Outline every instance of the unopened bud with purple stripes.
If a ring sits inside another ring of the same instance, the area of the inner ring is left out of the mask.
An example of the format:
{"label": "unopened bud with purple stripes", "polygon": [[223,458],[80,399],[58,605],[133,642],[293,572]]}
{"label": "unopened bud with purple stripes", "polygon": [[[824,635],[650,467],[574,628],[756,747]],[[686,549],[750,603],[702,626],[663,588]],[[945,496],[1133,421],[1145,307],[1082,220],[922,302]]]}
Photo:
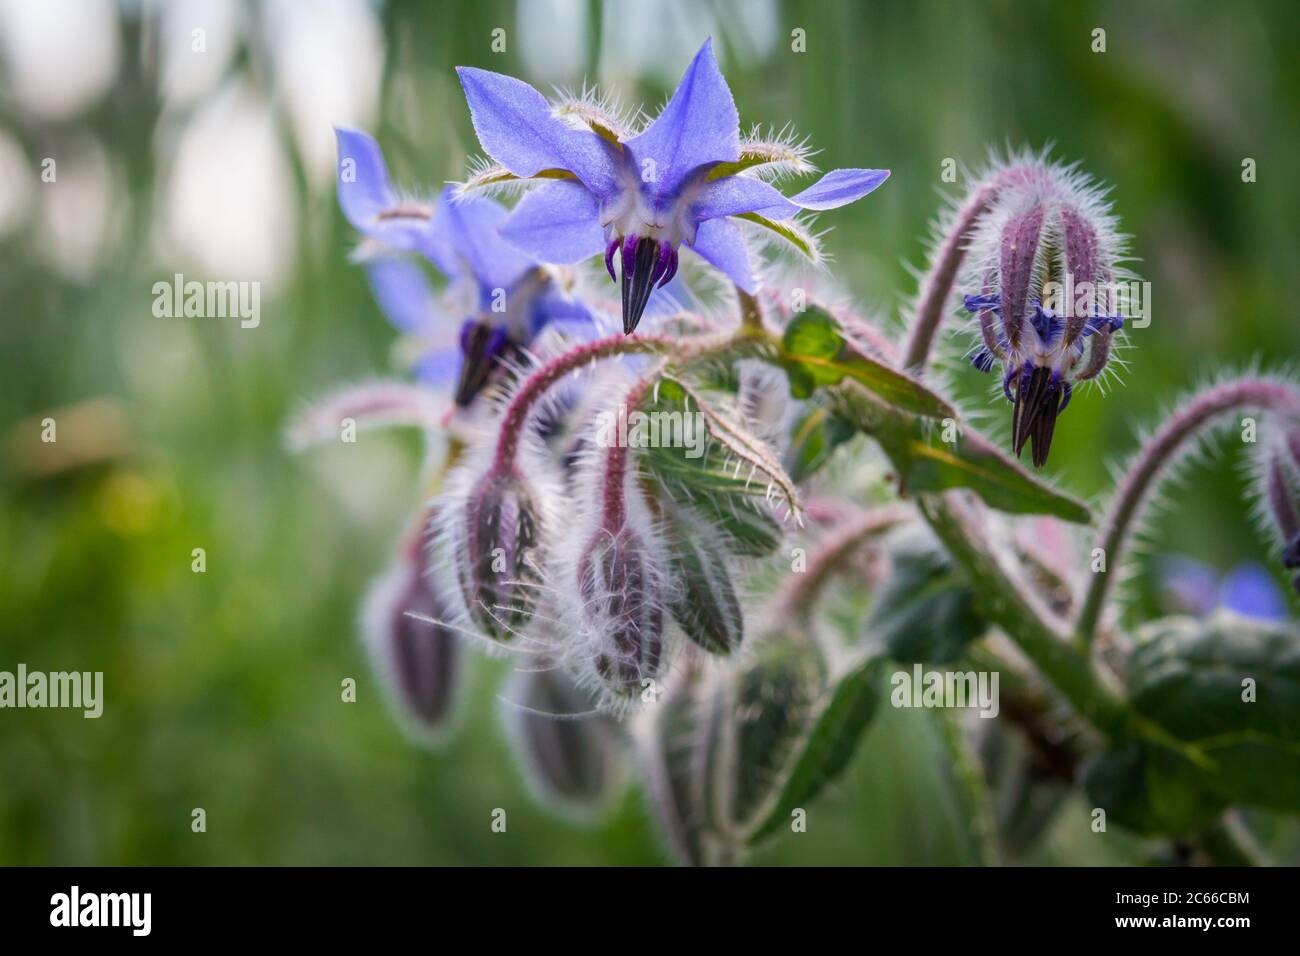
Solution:
{"label": "unopened bud with purple stripes", "polygon": [[1013,405],[1012,440],[1017,457],[1029,443],[1033,464],[1040,468],[1047,460],[1058,417],[1070,402],[1075,384],[1095,379],[1109,366],[1112,336],[1123,328],[1121,268],[1123,241],[1102,190],[1073,166],[1063,167],[1039,157],[1023,157],[991,173],[976,187],[993,191],[988,209],[972,236],[967,262],[965,308],[977,317],[982,344],[971,362],[985,373],[1001,362],[1003,393]]}

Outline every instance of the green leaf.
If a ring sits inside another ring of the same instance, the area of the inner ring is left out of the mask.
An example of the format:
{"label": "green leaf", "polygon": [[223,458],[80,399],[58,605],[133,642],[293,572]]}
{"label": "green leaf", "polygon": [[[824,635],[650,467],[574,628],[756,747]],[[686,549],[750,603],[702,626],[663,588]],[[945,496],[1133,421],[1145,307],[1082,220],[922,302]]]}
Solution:
{"label": "green leaf", "polygon": [[783,527],[771,514],[742,499],[742,494],[703,494],[690,499],[692,509],[711,524],[721,536],[728,551],[738,557],[766,557],[778,548],[783,537]]}
{"label": "green leaf", "polygon": [[970,643],[984,633],[988,625],[975,610],[976,598],[946,554],[929,541],[913,539],[900,546],[892,556],[893,572],[879,596],[869,624],[881,637],[890,657],[904,663],[947,664],[961,659]]}
{"label": "green leaf", "polygon": [[725,559],[703,535],[694,534],[680,515],[673,517],[669,539],[669,567],[675,597],[669,606],[673,618],[692,642],[712,654],[727,655],[740,645],[743,635],[743,616]]}
{"label": "green leaf", "polygon": [[1086,794],[1092,806],[1106,811],[1107,823],[1114,822],[1141,833],[1180,835],[1193,833],[1214,820],[1224,810],[1225,802],[1205,786],[1199,769],[1178,752],[1147,741],[1131,740],[1093,757],[1084,768],[1083,781]]}
{"label": "green leaf", "polygon": [[651,414],[663,412],[683,414],[698,412],[703,416],[707,439],[699,456],[691,449],[662,443],[639,450],[642,466],[659,481],[670,498],[689,507],[719,532],[728,550],[735,555],[756,557],[770,554],[782,540],[782,529],[767,504],[769,498],[793,512],[799,509],[797,490],[769,447],[703,400],[702,396],[678,380],[666,377],[659,381],[655,399],[644,410]]}
{"label": "green leaf", "polygon": [[842,332],[838,323],[830,314],[816,307],[809,307],[806,311],[796,315],[787,326],[783,337],[784,365],[790,382],[791,394],[797,398],[809,398],[816,388],[839,384],[847,379],[862,386],[892,406],[919,415],[932,418],[955,417],[955,412],[948,403],[920,382],[855,348]]}
{"label": "green leaf", "polygon": [[747,831],[782,784],[812,723],[823,680],[823,666],[819,653],[805,641],[776,637],[761,642],[753,657],[732,673],[721,698],[720,743],[714,748],[715,762],[711,773],[717,817],[728,831]]}
{"label": "green leaf", "polygon": [[752,844],[762,840],[790,822],[792,812],[812,801],[824,788],[845,770],[876,710],[880,696],[879,688],[881,668],[880,659],[868,659],[854,667],[825,692],[816,708],[811,728],[804,738],[778,792],[760,821],[751,831],[748,840]]}
{"label": "green leaf", "polygon": [[897,471],[902,488],[911,493],[967,488],[978,494],[989,507],[1014,514],[1048,514],[1077,524],[1091,521],[1087,506],[1036,478],[974,431],[967,429],[954,444],[942,441],[942,431],[928,427],[918,418],[901,414],[862,391],[843,387],[837,394],[840,413],[879,442]]}
{"label": "green leaf", "polygon": [[857,434],[855,426],[838,414],[824,402],[814,399],[794,427],[785,460],[786,468],[791,477],[796,483],[800,483],[818,471],[830,458],[834,450]]}
{"label": "green leaf", "polygon": [[1129,671],[1129,692],[1134,709],[1192,748],[1204,759],[1203,780],[1226,800],[1300,814],[1300,629],[1290,623],[1257,621],[1222,611],[1209,619],[1174,618],[1153,622],[1139,632]]}

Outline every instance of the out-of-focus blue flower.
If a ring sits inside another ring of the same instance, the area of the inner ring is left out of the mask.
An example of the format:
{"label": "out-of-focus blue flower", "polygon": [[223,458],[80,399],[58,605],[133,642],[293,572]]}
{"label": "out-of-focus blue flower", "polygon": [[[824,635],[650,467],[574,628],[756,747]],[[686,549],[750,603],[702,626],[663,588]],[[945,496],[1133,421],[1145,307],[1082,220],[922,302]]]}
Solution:
{"label": "out-of-focus blue flower", "polygon": [[1172,556],[1161,559],[1159,566],[1161,588],[1171,610],[1203,617],[1222,607],[1243,616],[1266,620],[1285,620],[1287,616],[1285,599],[1269,571],[1257,562],[1243,562],[1223,576],[1215,569],[1201,562],[1182,556]]}
{"label": "out-of-focus blue flower", "polygon": [[[451,188],[444,189],[436,202],[404,199],[392,188],[380,148],[371,136],[356,131],[339,129],[339,202],[348,221],[366,237],[355,256],[365,265],[374,296],[391,323],[400,331],[423,341],[426,346],[414,366],[419,379],[435,386],[456,379],[456,404],[466,405],[480,392],[498,365],[518,354],[551,322],[591,323],[588,310],[562,288],[548,269],[501,238],[498,231],[508,214],[503,206],[483,196],[456,196]],[[449,281],[443,293],[436,292],[414,255],[425,258]]]}
{"label": "out-of-focus blue flower", "polygon": [[620,136],[609,128],[574,129],[557,118],[540,92],[518,79],[467,66],[458,69],[476,133],[488,155],[516,178],[545,180],[523,198],[501,230],[504,238],[540,261],[575,264],[602,252],[612,280],[616,254],[621,258],[623,331],[630,334],[640,320],[654,286],[668,282],[677,271],[679,247],[684,244],[729,277],[742,290],[753,292],[756,282],[743,236],[730,217],[748,215],[779,223],[804,210],[827,210],[850,203],[872,191],[888,177],[888,170],[846,169],[831,171],[807,189],[790,198],[746,170],[763,162],[762,156],[743,155],[736,105],[714,57],[711,41],[704,42],[666,106],[651,124],[635,135]]}

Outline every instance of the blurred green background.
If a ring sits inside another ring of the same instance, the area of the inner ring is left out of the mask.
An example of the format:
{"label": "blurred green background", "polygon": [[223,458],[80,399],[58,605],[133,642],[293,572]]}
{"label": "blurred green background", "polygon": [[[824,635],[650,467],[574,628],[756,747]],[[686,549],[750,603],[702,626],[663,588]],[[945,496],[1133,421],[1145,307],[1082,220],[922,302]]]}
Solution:
{"label": "blurred green background", "polygon": [[[894,178],[869,200],[825,217],[836,277],[872,311],[894,319],[912,294],[938,198],[944,158],[976,168],[990,146],[1047,144],[1107,183],[1154,297],[1152,326],[1134,333],[1125,382],[1109,396],[1083,394],[1058,428],[1052,464],[1068,488],[1092,497],[1106,491],[1107,468],[1178,392],[1219,367],[1294,361],[1300,349],[1295,300],[1297,29],[1293,2],[964,2],[528,2],[127,3],[0,0],[0,451],[0,669],[103,670],[107,704],[98,721],[70,711],[0,711],[0,864],[641,864],[665,860],[635,790],[603,825],[578,829],[534,805],[507,753],[494,707],[501,662],[474,661],[472,701],[461,734],[442,752],[414,748],[395,727],[357,638],[358,599],[387,560],[418,499],[419,442],[409,433],[380,433],[298,457],[283,451],[282,426],[304,401],[332,386],[396,371],[393,336],[347,254],[354,240],[332,196],[333,122],[375,131],[400,182],[430,187],[461,176],[476,145],[452,66],[466,63],[526,77],[543,89],[597,79],[654,109],[706,35],[713,34],[744,125],[791,123],[819,149],[821,166],[888,166]],[[933,725],[924,712],[884,709],[846,776],[814,807],[807,834],[777,840],[758,863],[950,864],[968,860]],[[1154,528],[1157,551],[1189,554],[1223,569],[1266,555],[1247,517],[1239,456],[1229,447],[1190,479]],[[243,330],[235,320],[154,318],[152,284],[180,271],[189,279],[261,280],[261,326]],[[1082,803],[1067,808],[1032,862],[1101,863],[1138,860],[1140,847],[1117,832],[1095,837]],[[40,444],[40,419],[57,418],[59,443]],[[357,678],[359,702],[340,704],[342,678]],[[963,392],[984,402],[984,381],[962,374]],[[1145,574],[1139,597],[1154,613],[1157,588]],[[191,549],[206,548],[207,573],[191,573]],[[508,810],[507,834],[488,828],[495,807]],[[207,833],[190,832],[193,807],[207,810]],[[793,29],[806,30],[807,53],[790,52]],[[1256,160],[1257,183],[1242,182],[1243,159]],[[41,181],[43,159],[56,160],[56,182]],[[491,52],[495,28],[506,30],[506,52]],[[1096,27],[1106,30],[1106,52],[1091,51]]]}

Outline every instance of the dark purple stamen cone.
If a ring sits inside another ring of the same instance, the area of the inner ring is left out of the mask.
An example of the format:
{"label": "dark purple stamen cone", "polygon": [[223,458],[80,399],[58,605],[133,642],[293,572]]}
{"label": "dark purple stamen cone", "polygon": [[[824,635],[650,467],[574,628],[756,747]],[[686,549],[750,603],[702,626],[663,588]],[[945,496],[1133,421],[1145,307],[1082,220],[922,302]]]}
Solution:
{"label": "dark purple stamen cone", "polygon": [[488,382],[492,372],[506,355],[515,351],[505,329],[492,327],[486,323],[471,319],[462,324],[461,343],[462,363],[455,396],[456,405],[466,407]]}
{"label": "dark purple stamen cone", "polygon": [[629,236],[622,245],[622,306],[624,333],[630,335],[636,328],[646,307],[655,282],[664,274],[664,268],[657,268],[660,257],[659,241],[648,238],[635,239]]}
{"label": "dark purple stamen cone", "polygon": [[1013,413],[1013,447],[1018,458],[1026,442],[1030,443],[1032,463],[1036,467],[1042,467],[1048,456],[1057,418],[1062,407],[1063,392],[1059,378],[1051,368],[1027,365],[1020,375],[1015,394]]}

